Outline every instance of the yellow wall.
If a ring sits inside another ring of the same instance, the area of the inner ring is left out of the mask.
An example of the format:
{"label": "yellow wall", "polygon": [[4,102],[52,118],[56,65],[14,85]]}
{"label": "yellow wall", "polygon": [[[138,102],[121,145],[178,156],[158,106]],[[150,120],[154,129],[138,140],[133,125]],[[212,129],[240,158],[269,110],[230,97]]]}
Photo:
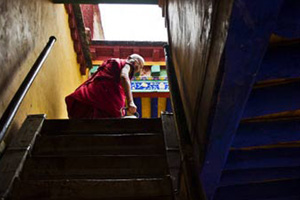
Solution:
{"label": "yellow wall", "polygon": [[86,77],[80,75],[79,68],[73,46],[68,23],[68,17],[63,4],[54,4],[47,0],[33,0],[29,1],[17,0],[2,0],[1,6],[2,12],[0,18],[0,79],[0,114],[1,116],[26,75],[45,45],[48,41],[49,36],[53,35],[58,39],[49,56],[24,100],[11,127],[10,133],[15,133],[28,114],[46,114],[48,118],[66,118],[67,114],[64,101],[64,97],[76,89],[80,83],[84,81]]}

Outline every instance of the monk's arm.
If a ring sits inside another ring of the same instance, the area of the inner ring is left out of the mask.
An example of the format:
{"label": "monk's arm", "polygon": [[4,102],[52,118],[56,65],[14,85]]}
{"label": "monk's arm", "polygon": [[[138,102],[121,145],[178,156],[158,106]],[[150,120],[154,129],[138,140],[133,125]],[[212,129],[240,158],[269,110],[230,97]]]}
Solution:
{"label": "monk's arm", "polygon": [[128,111],[133,114],[135,113],[137,108],[135,104],[134,103],[132,94],[131,89],[130,79],[129,77],[130,69],[130,65],[126,64],[122,69],[121,71],[120,78],[121,83],[125,93],[128,104]]}

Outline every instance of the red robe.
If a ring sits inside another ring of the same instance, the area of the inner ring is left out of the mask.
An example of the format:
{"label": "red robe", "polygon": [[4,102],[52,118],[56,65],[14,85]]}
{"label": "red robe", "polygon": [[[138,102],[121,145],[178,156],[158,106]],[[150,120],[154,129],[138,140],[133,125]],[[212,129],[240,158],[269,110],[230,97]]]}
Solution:
{"label": "red robe", "polygon": [[[126,97],[120,80],[120,74],[123,67],[127,64],[126,60],[122,59],[109,59],[103,63],[93,75],[85,82],[76,89],[72,94],[68,95],[65,99],[67,107],[68,115],[70,119],[79,119],[114,118],[120,117],[120,109],[125,106],[125,101]],[[133,75],[133,70],[131,70],[130,79]]]}

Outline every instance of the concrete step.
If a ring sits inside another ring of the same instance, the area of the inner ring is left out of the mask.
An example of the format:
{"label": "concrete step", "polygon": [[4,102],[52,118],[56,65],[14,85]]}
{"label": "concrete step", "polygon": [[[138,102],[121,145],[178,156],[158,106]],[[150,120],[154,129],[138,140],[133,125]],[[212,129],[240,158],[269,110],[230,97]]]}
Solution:
{"label": "concrete step", "polygon": [[158,177],[162,177],[168,174],[168,170],[165,156],[78,156],[74,157],[58,156],[33,156],[26,161],[21,178],[23,180],[31,180],[66,179],[101,179],[108,178],[112,179],[121,178],[135,178]]}
{"label": "concrete step", "polygon": [[88,134],[86,135],[72,135],[50,136],[44,136],[37,138],[36,144],[34,146],[33,155],[137,155],[160,154],[164,154],[164,144],[163,137],[159,135],[155,134],[137,135],[110,135]]}
{"label": "concrete step", "polygon": [[159,178],[152,179],[114,179],[98,180],[94,179],[80,180],[42,180],[38,181],[34,180],[20,181],[17,180],[13,188],[12,199],[83,199],[152,199],[171,199],[171,194],[172,194],[170,181],[167,177],[163,179]]}
{"label": "concrete step", "polygon": [[162,133],[162,127],[160,119],[116,119],[94,120],[65,120],[45,120],[42,130],[42,134],[53,135],[69,134],[90,133],[96,133],[98,134],[105,133],[103,134],[112,133]]}

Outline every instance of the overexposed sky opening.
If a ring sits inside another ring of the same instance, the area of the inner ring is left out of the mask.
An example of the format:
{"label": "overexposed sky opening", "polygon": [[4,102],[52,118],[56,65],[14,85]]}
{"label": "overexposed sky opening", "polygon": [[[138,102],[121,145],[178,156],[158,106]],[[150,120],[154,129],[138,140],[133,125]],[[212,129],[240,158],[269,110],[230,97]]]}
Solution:
{"label": "overexposed sky opening", "polygon": [[167,31],[165,27],[164,17],[162,17],[162,12],[161,8],[157,5],[143,5],[121,4],[99,4],[100,11],[105,40],[135,41],[167,41]]}

